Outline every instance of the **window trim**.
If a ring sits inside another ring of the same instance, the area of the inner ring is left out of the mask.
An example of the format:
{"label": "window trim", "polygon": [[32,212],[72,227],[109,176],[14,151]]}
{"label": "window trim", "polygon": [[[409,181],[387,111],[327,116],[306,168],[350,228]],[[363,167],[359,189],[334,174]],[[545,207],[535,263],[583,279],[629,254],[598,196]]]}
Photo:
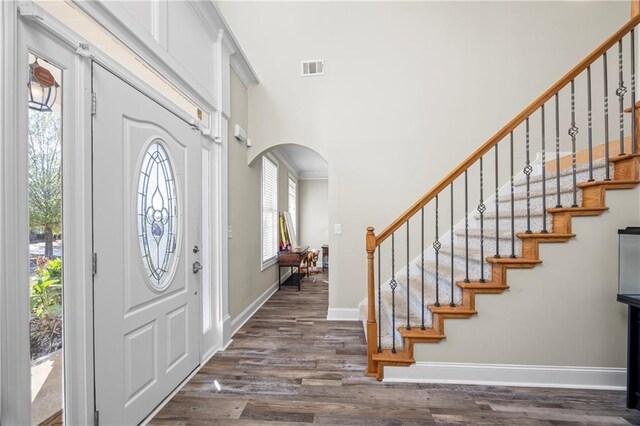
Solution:
{"label": "window trim", "polygon": [[299,194],[298,185],[298,180],[295,175],[289,172],[287,182],[287,210],[292,217],[291,213],[289,185],[289,180],[293,181],[295,185],[295,218],[293,221],[293,226],[296,237],[299,241],[299,231],[298,227],[299,221],[298,222],[299,217],[298,212],[298,192]]}
{"label": "window trim", "polygon": [[276,168],[276,181],[275,185],[276,195],[276,213],[279,214],[278,207],[278,189],[279,181],[278,183],[279,165],[280,167],[278,160],[273,156],[267,153],[263,157],[261,161],[260,201],[260,230],[261,264],[261,272],[276,264],[278,260],[279,240],[278,231],[279,223],[279,219],[276,220],[275,236],[276,246],[275,255],[268,259],[263,259],[264,251],[264,240],[263,238],[264,232],[264,160],[266,159],[274,164]]}

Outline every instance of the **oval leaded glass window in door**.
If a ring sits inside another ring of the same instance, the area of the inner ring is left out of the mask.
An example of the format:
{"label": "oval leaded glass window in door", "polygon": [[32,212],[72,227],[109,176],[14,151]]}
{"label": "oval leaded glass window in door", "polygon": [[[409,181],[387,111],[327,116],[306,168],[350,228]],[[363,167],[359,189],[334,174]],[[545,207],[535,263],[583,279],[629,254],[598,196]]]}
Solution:
{"label": "oval leaded glass window in door", "polygon": [[154,289],[161,290],[165,288],[166,280],[175,260],[177,235],[177,194],[174,174],[171,162],[164,147],[159,142],[153,142],[147,150],[142,161],[139,179],[137,211],[138,219],[138,234],[143,264],[148,278]]}

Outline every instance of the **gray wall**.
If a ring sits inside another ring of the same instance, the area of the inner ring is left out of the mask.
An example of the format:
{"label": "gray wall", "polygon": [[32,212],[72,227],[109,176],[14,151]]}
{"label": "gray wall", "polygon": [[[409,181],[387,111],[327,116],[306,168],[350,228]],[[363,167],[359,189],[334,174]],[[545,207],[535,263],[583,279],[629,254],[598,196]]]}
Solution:
{"label": "gray wall", "polygon": [[[625,22],[629,15],[629,2],[416,2],[270,3],[224,2],[219,6],[262,80],[260,85],[250,88],[249,105],[253,144],[248,159],[279,143],[297,143],[314,149],[328,160],[330,181],[328,187],[329,224],[342,223],[342,235],[328,234],[332,255],[329,308],[355,308],[366,295],[366,259],[364,240],[366,226],[373,225],[378,233],[425,192]],[[440,361],[623,367],[625,359],[625,310],[616,301],[616,228],[638,222],[638,192],[624,191],[606,196],[613,209],[601,217],[576,219],[577,238],[566,244],[545,245],[540,252],[545,263],[529,271],[516,271],[509,274],[510,291],[498,296],[479,296],[478,316],[470,320],[448,320],[446,341],[437,345],[419,345],[416,349],[416,360]],[[326,76],[300,78],[300,60],[326,59]],[[562,137],[562,151],[566,150],[568,137]]]}
{"label": "gray wall", "polygon": [[[380,232],[425,192],[625,22],[629,16],[629,2],[220,2],[219,7],[262,81],[250,89],[249,104],[253,145],[249,153],[250,159],[276,144],[295,143],[311,147],[326,159],[329,165],[329,224],[342,223],[342,234],[328,236],[333,256],[329,308],[355,308],[366,295],[366,256],[363,245],[366,227],[373,226]],[[301,60],[326,59],[325,77],[300,77]]]}
{"label": "gray wall", "polygon": [[[261,272],[261,208],[260,204],[261,190],[261,158],[256,159],[251,165],[247,165],[247,146],[233,138],[233,128],[237,123],[248,130],[248,99],[247,90],[233,70],[231,76],[231,116],[229,126],[228,174],[229,196],[228,219],[229,225],[232,229],[232,237],[229,242],[229,310],[232,321],[262,294],[277,282],[277,266],[273,265]],[[278,175],[278,211],[286,211],[288,203],[287,192],[287,180],[289,169],[279,160]]]}
{"label": "gray wall", "polygon": [[[301,245],[308,246],[313,249],[321,250],[322,245],[328,244],[329,238],[328,205],[328,179],[306,179],[298,181],[299,227],[299,238]],[[321,260],[321,254],[318,259]]]}

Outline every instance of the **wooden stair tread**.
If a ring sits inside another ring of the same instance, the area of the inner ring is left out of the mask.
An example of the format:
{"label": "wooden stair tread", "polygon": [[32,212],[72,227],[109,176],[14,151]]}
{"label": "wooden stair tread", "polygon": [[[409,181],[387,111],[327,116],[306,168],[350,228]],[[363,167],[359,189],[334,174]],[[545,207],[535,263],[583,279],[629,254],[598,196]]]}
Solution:
{"label": "wooden stair tread", "polygon": [[[624,109],[624,112],[627,113],[631,113],[632,109],[631,107],[628,107]],[[640,109],[640,101],[637,101],[636,104],[636,109]]]}
{"label": "wooden stair tread", "polygon": [[421,340],[427,340],[438,341],[443,339],[446,337],[444,334],[433,328],[425,328],[424,330],[419,327],[413,327],[409,330],[402,326],[399,330],[403,338],[409,338]]}
{"label": "wooden stair tread", "polygon": [[374,353],[372,356],[373,360],[379,362],[402,363],[411,364],[415,363],[414,357],[410,356],[408,352],[401,350],[399,350],[394,354],[391,349],[384,349],[379,353]]}
{"label": "wooden stair tread", "polygon": [[525,265],[532,264],[530,265],[542,263],[542,260],[536,259],[531,259],[519,257],[513,258],[507,256],[499,258],[491,257],[486,258],[487,262],[495,264],[502,264],[507,265],[511,264],[516,265]]}
{"label": "wooden stair tread", "polygon": [[575,216],[596,216],[609,209],[608,207],[554,207],[546,209],[550,213],[569,213]]}
{"label": "wooden stair tread", "polygon": [[596,186],[602,186],[606,189],[624,189],[633,187],[640,184],[640,180],[612,180],[608,181],[597,181],[577,183],[577,188],[584,188]]}
{"label": "wooden stair tread", "polygon": [[556,239],[563,240],[567,240],[576,236],[576,234],[572,233],[556,233],[552,232],[544,233],[538,232],[536,233],[517,233],[516,236],[521,239],[547,239],[551,240]]}
{"label": "wooden stair tread", "polygon": [[428,306],[432,313],[437,314],[446,314],[464,316],[471,316],[477,314],[477,312],[475,309],[471,309],[465,305],[461,305],[451,306],[447,304],[442,304],[439,307],[432,304]]}
{"label": "wooden stair tread", "polygon": [[615,162],[622,161],[633,158],[637,158],[640,157],[640,154],[623,154],[625,155],[620,155],[614,156],[609,158],[609,162]]}
{"label": "wooden stair tread", "polygon": [[504,285],[492,282],[493,281],[483,282],[473,281],[469,282],[459,281],[456,284],[461,288],[475,291],[476,293],[489,292],[501,292],[510,288],[508,285]]}

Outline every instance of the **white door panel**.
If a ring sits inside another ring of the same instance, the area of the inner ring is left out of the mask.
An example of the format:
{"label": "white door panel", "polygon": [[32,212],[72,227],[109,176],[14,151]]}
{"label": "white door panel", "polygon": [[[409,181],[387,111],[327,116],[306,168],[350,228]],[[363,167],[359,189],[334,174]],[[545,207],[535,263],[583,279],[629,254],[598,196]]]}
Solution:
{"label": "white door panel", "polygon": [[200,243],[200,203],[201,167],[199,134],[186,123],[100,66],[93,64],[93,85],[97,100],[96,114],[93,121],[93,173],[94,249],[98,257],[98,271],[94,279],[96,406],[103,424],[135,424],[141,422],[199,363],[200,276],[192,271],[193,262],[201,260],[192,248]]}

